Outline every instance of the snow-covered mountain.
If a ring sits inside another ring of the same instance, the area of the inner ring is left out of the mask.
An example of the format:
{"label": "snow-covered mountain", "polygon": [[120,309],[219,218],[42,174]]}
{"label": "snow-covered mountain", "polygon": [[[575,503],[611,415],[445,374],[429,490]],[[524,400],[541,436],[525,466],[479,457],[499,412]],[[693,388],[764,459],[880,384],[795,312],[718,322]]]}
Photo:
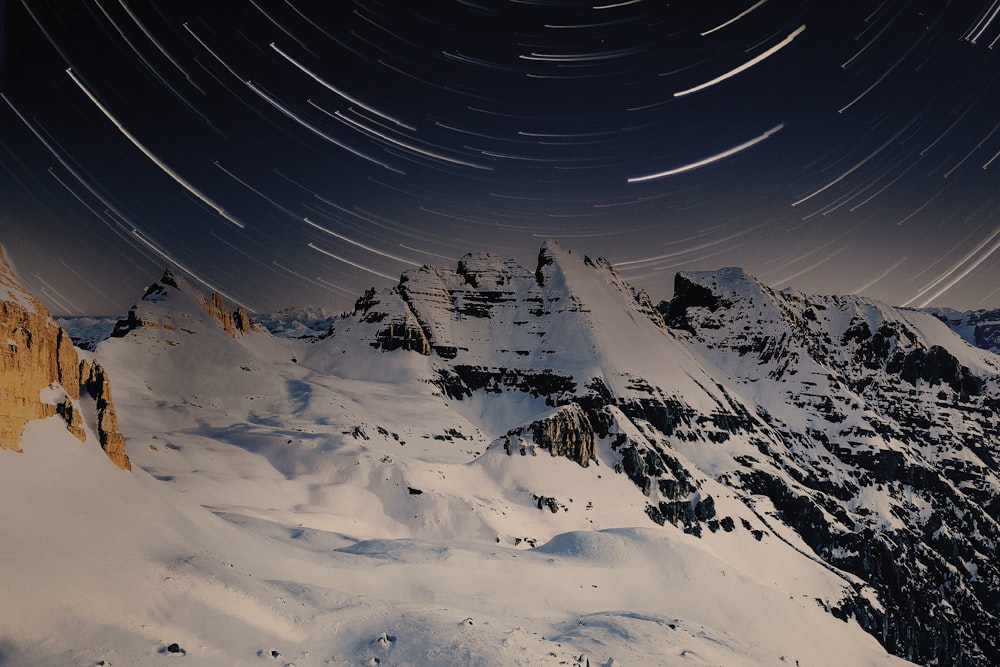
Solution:
{"label": "snow-covered mountain", "polygon": [[864,579],[878,590],[885,612],[852,611],[890,650],[920,662],[943,664],[996,664],[1000,656],[995,632],[1000,578],[996,556],[1000,504],[997,465],[1000,436],[996,414],[1000,404],[1000,357],[966,344],[931,314],[895,309],[862,297],[813,297],[790,291],[776,293],[736,268],[677,275],[674,298],[662,307],[668,322],[690,346],[709,358],[739,385],[741,394],[753,397],[756,413],[778,437],[732,457],[746,468],[727,471],[730,485],[770,499],[782,517],[826,563]]}
{"label": "snow-covered mountain", "polygon": [[1000,309],[988,310],[979,310],[962,312],[944,308],[926,309],[944,322],[970,344],[1000,354]]}
{"label": "snow-covered mountain", "polygon": [[[895,309],[860,297],[816,297],[770,290],[738,269],[678,275],[672,300],[657,304],[625,283],[607,261],[572,254],[550,241],[542,247],[535,271],[484,253],[465,256],[454,269],[424,267],[404,274],[396,288],[362,294],[352,314],[289,311],[269,319],[278,336],[168,274],[150,289],[93,354],[110,373],[134,472],[120,480],[87,459],[53,467],[65,439],[44,422],[28,424],[19,459],[0,462],[0,507],[25,518],[3,539],[41,582],[60,564],[31,554],[61,552],[78,560],[33,598],[22,584],[0,619],[0,662],[83,660],[151,664],[183,650],[186,664],[277,664],[882,665],[916,663],[984,665],[1000,663],[995,627],[1000,605],[1000,574],[995,558],[1000,510],[997,464],[1000,357],[968,345],[931,314]],[[116,527],[99,525],[97,552],[52,526],[45,513],[92,493],[119,505]],[[96,646],[85,638],[102,627],[114,639]],[[72,474],[86,468],[99,490]],[[65,642],[56,630],[78,622]],[[135,595],[120,589],[116,576],[135,587]],[[14,583],[9,569],[0,571],[0,584]],[[83,615],[88,598],[100,613]]]}

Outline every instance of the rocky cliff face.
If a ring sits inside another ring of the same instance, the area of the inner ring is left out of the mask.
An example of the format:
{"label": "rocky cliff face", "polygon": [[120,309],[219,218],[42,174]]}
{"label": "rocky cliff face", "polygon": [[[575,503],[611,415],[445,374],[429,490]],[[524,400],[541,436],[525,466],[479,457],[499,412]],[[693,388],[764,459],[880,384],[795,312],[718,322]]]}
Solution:
{"label": "rocky cliff face", "polygon": [[85,437],[80,426],[80,415],[70,402],[79,398],[79,375],[77,355],[68,336],[54,323],[45,307],[18,284],[8,263],[0,252],[0,448],[18,450],[22,431],[28,421],[58,414],[62,415],[71,431],[81,440]]}
{"label": "rocky cliff face", "polygon": [[97,422],[97,431],[102,448],[115,465],[125,470],[131,470],[131,463],[125,452],[125,439],[118,429],[117,411],[113,402],[110,382],[104,369],[99,363],[95,362],[91,365],[84,360],[81,364],[80,376],[83,386],[92,399],[96,402]]}
{"label": "rocky cliff face", "polygon": [[584,411],[575,403],[570,403],[548,417],[536,420],[523,427],[513,429],[502,438],[502,444],[506,452],[510,455],[517,452],[523,455],[529,452],[535,456],[535,447],[549,452],[551,456],[561,456],[569,459],[584,467],[597,460],[595,433]]}
{"label": "rocky cliff face", "polygon": [[[544,449],[582,464],[592,461],[626,475],[645,498],[648,519],[696,535],[719,531],[747,531],[760,541],[794,531],[797,545],[843,577],[854,594],[829,608],[831,613],[854,618],[893,653],[924,664],[1000,665],[1000,644],[993,629],[1000,611],[1000,568],[993,557],[1000,538],[1000,358],[967,346],[936,318],[857,297],[821,297],[772,290],[739,269],[678,274],[673,298],[654,308],[647,295],[632,290],[605,260],[573,257],[551,242],[542,248],[535,271],[485,254],[466,255],[454,270],[426,267],[405,274],[395,289],[364,294],[353,315],[334,322],[328,337],[365,341],[380,354],[416,354],[445,399],[503,405],[535,401],[547,409],[528,425],[513,428],[498,442],[512,455]],[[719,508],[719,493],[741,499],[750,514]]]}
{"label": "rocky cliff face", "polygon": [[969,343],[1000,355],[1000,309],[960,312],[949,309],[925,309],[945,323],[954,331]]}
{"label": "rocky cliff face", "polygon": [[779,438],[737,457],[742,467],[720,475],[728,485],[769,501],[779,519],[793,528],[824,561],[871,584],[878,592],[884,609],[866,608],[862,602],[841,612],[854,616],[894,653],[923,664],[997,665],[1000,647],[993,629],[1000,606],[1000,570],[993,555],[1000,540],[1000,478],[998,474],[1000,435],[995,415],[1000,405],[1000,358],[969,348],[927,313],[900,310],[860,297],[821,297],[771,290],[737,269],[678,275],[673,299],[662,308],[687,344],[724,370],[745,394],[756,396],[756,413]]}
{"label": "rocky cliff face", "polygon": [[251,321],[245,310],[241,307],[237,307],[234,311],[230,311],[225,304],[221,296],[215,292],[203,302],[204,311],[217,320],[228,334],[232,336],[243,335],[251,330]]}
{"label": "rocky cliff face", "polygon": [[[0,449],[20,450],[19,444],[24,427],[29,421],[59,414],[66,422],[68,430],[82,441],[87,441],[81,413],[80,389],[92,371],[88,364],[81,363],[67,333],[55,324],[46,308],[16,282],[9,264],[0,251]],[[131,469],[124,451],[124,439],[118,431],[116,421],[101,416],[106,414],[115,415],[110,395],[110,384],[102,372],[99,384],[105,394],[103,402],[98,401],[98,430],[102,446],[115,464],[124,469]]]}

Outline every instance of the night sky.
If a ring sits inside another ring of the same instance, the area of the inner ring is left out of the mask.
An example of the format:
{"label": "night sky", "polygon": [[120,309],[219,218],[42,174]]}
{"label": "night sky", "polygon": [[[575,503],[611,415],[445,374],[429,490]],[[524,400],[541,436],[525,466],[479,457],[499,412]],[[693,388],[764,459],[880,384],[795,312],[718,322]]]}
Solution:
{"label": "night sky", "polygon": [[451,266],[465,252],[485,250],[533,267],[539,245],[549,237],[575,252],[605,256],[655,300],[670,297],[674,272],[739,265],[774,287],[818,293],[862,293],[902,306],[1000,307],[1000,1],[630,1],[587,3],[563,0],[354,1],[340,0],[0,0],[4,19],[0,84],[0,238],[25,285],[60,314],[123,314],[165,266],[258,312],[297,304],[346,310],[367,286],[391,286],[403,270],[424,264]]}

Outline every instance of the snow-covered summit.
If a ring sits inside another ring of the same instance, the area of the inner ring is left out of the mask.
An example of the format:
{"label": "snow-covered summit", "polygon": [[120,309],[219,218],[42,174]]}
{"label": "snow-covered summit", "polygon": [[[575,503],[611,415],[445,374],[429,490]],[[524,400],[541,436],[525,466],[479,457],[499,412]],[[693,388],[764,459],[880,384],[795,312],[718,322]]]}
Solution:
{"label": "snow-covered summit", "polygon": [[[188,323],[192,326],[202,326],[205,320],[190,306],[195,303],[203,313],[213,320],[230,336],[237,336],[248,333],[254,328],[246,311],[241,306],[231,311],[219,293],[207,295],[195,289],[185,280],[176,278],[168,268],[158,281],[150,284],[140,299],[130,310],[126,318],[118,321],[110,335],[114,337],[121,337],[138,328],[162,328],[168,331],[176,331],[180,325],[174,321],[175,317]],[[263,328],[257,327],[258,332]]]}

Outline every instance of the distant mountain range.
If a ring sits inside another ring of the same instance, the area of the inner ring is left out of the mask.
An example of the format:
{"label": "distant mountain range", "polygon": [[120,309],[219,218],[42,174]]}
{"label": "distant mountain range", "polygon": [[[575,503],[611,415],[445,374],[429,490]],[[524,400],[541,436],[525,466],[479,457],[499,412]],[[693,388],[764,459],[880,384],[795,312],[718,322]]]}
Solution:
{"label": "distant mountain range", "polygon": [[[392,630],[361,644],[335,644],[345,659],[387,664],[419,663],[444,646],[480,646],[483,664],[513,664],[516,651],[493,634],[505,614],[562,640],[541,653],[518,644],[522,655],[541,664],[896,664],[884,651],[917,664],[1000,665],[1000,564],[995,556],[1000,537],[1000,368],[996,314],[900,309],[858,296],[816,296],[770,289],[739,268],[677,274],[671,299],[658,302],[627,284],[608,261],[574,254],[548,241],[532,269],[486,254],[466,254],[455,268],[424,267],[405,273],[394,288],[361,294],[351,314],[301,310],[254,318],[166,273],[119,321],[60,318],[59,323],[109,371],[130,458],[139,471],[247,535],[298,555],[308,539],[310,558],[361,558],[405,566],[409,583],[393,590],[406,611],[384,615]],[[288,597],[314,616],[345,618],[365,606],[346,593],[320,595],[307,573],[268,570]],[[507,575],[533,577],[537,601],[507,599],[505,585],[464,580],[461,562],[479,566],[518,555],[549,560],[553,574],[541,576],[533,559]],[[435,617],[435,608],[475,609],[461,632],[482,632],[471,645]],[[422,567],[452,559],[436,573],[466,581],[466,599],[421,577]],[[476,626],[472,616],[489,612],[476,595],[503,599],[504,613]]]}
{"label": "distant mountain range", "polygon": [[970,344],[1000,354],[1000,309],[961,312],[950,309],[939,308],[935,309],[926,309],[944,322]]}

